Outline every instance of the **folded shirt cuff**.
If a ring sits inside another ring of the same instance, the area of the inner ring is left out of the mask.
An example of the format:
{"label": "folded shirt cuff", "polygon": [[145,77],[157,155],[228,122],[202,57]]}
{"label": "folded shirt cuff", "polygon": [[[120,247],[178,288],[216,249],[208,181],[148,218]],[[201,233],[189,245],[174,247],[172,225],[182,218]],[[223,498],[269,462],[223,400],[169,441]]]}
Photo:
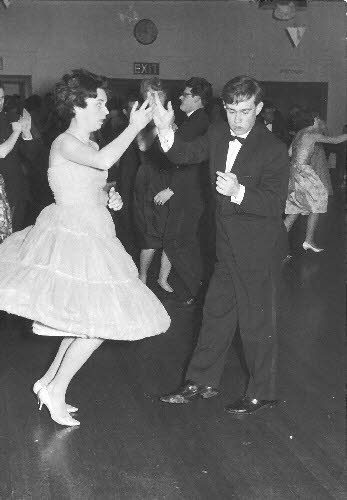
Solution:
{"label": "folded shirt cuff", "polygon": [[162,150],[166,152],[171,148],[174,142],[174,132],[172,128],[171,128],[163,134],[158,130],[158,138],[160,142]]}
{"label": "folded shirt cuff", "polygon": [[232,196],[230,197],[230,201],[239,205],[240,205],[243,200],[245,192],[245,186],[241,184],[240,183],[240,188],[238,193],[237,196]]}

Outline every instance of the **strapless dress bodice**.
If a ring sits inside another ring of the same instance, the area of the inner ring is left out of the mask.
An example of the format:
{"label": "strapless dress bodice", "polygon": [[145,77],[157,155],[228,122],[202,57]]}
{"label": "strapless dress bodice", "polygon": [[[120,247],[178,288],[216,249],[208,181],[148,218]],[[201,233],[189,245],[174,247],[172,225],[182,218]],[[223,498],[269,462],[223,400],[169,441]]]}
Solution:
{"label": "strapless dress bodice", "polygon": [[50,165],[48,171],[48,177],[49,183],[55,198],[56,204],[61,205],[105,205],[105,193],[103,189],[107,180],[107,171],[99,170],[74,163],[52,155],[50,161]]}

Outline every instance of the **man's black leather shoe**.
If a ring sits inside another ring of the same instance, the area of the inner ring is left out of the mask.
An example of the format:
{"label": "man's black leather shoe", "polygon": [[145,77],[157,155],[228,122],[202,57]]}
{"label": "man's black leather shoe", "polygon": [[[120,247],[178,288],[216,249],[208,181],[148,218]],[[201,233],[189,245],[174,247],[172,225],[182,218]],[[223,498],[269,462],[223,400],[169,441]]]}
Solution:
{"label": "man's black leather shoe", "polygon": [[225,412],[236,415],[248,415],[253,414],[257,412],[262,409],[275,407],[279,402],[278,400],[262,400],[252,399],[244,397],[225,407]]}
{"label": "man's black leather shoe", "polygon": [[172,404],[181,404],[188,403],[195,399],[199,397],[206,399],[219,395],[219,391],[209,386],[195,384],[194,382],[187,381],[184,386],[175,392],[160,397],[160,401]]}

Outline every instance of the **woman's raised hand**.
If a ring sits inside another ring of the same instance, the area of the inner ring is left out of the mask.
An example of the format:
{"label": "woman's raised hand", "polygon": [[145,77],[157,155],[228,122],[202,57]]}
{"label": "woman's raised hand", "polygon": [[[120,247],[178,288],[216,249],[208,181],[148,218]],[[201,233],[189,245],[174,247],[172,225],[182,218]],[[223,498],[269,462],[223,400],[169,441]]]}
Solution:
{"label": "woman's raised hand", "polygon": [[152,108],[149,106],[149,102],[147,98],[138,110],[138,102],[136,101],[133,106],[130,113],[129,124],[137,127],[139,132],[141,130],[152,120],[153,114]]}
{"label": "woman's raised hand", "polygon": [[28,136],[30,135],[31,125],[31,115],[24,107],[22,115],[19,120],[19,121],[21,124],[23,135],[24,136]]}
{"label": "woman's raised hand", "polygon": [[175,117],[171,102],[171,101],[168,102],[167,109],[163,106],[158,95],[158,92],[155,92],[155,104],[153,107],[153,120],[159,131],[163,131],[169,129],[173,126]]}

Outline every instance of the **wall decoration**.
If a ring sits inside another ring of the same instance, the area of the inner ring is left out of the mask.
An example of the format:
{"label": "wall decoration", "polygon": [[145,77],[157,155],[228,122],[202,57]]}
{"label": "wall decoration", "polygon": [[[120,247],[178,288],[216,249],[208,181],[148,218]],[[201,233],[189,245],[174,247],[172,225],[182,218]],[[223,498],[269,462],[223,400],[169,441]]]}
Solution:
{"label": "wall decoration", "polygon": [[286,30],[288,33],[291,40],[295,47],[298,47],[301,41],[306,30],[306,29],[305,25],[300,27],[287,27]]}
{"label": "wall decoration", "polygon": [[139,16],[137,12],[135,10],[133,5],[132,4],[128,6],[127,10],[124,11],[119,13],[119,17],[122,23],[125,24],[130,25],[128,26],[135,25],[139,20]]}
{"label": "wall decoration", "polygon": [[147,45],[153,43],[156,39],[158,35],[158,30],[154,22],[149,19],[143,19],[138,21],[134,28],[134,35],[136,40],[143,45]]}

